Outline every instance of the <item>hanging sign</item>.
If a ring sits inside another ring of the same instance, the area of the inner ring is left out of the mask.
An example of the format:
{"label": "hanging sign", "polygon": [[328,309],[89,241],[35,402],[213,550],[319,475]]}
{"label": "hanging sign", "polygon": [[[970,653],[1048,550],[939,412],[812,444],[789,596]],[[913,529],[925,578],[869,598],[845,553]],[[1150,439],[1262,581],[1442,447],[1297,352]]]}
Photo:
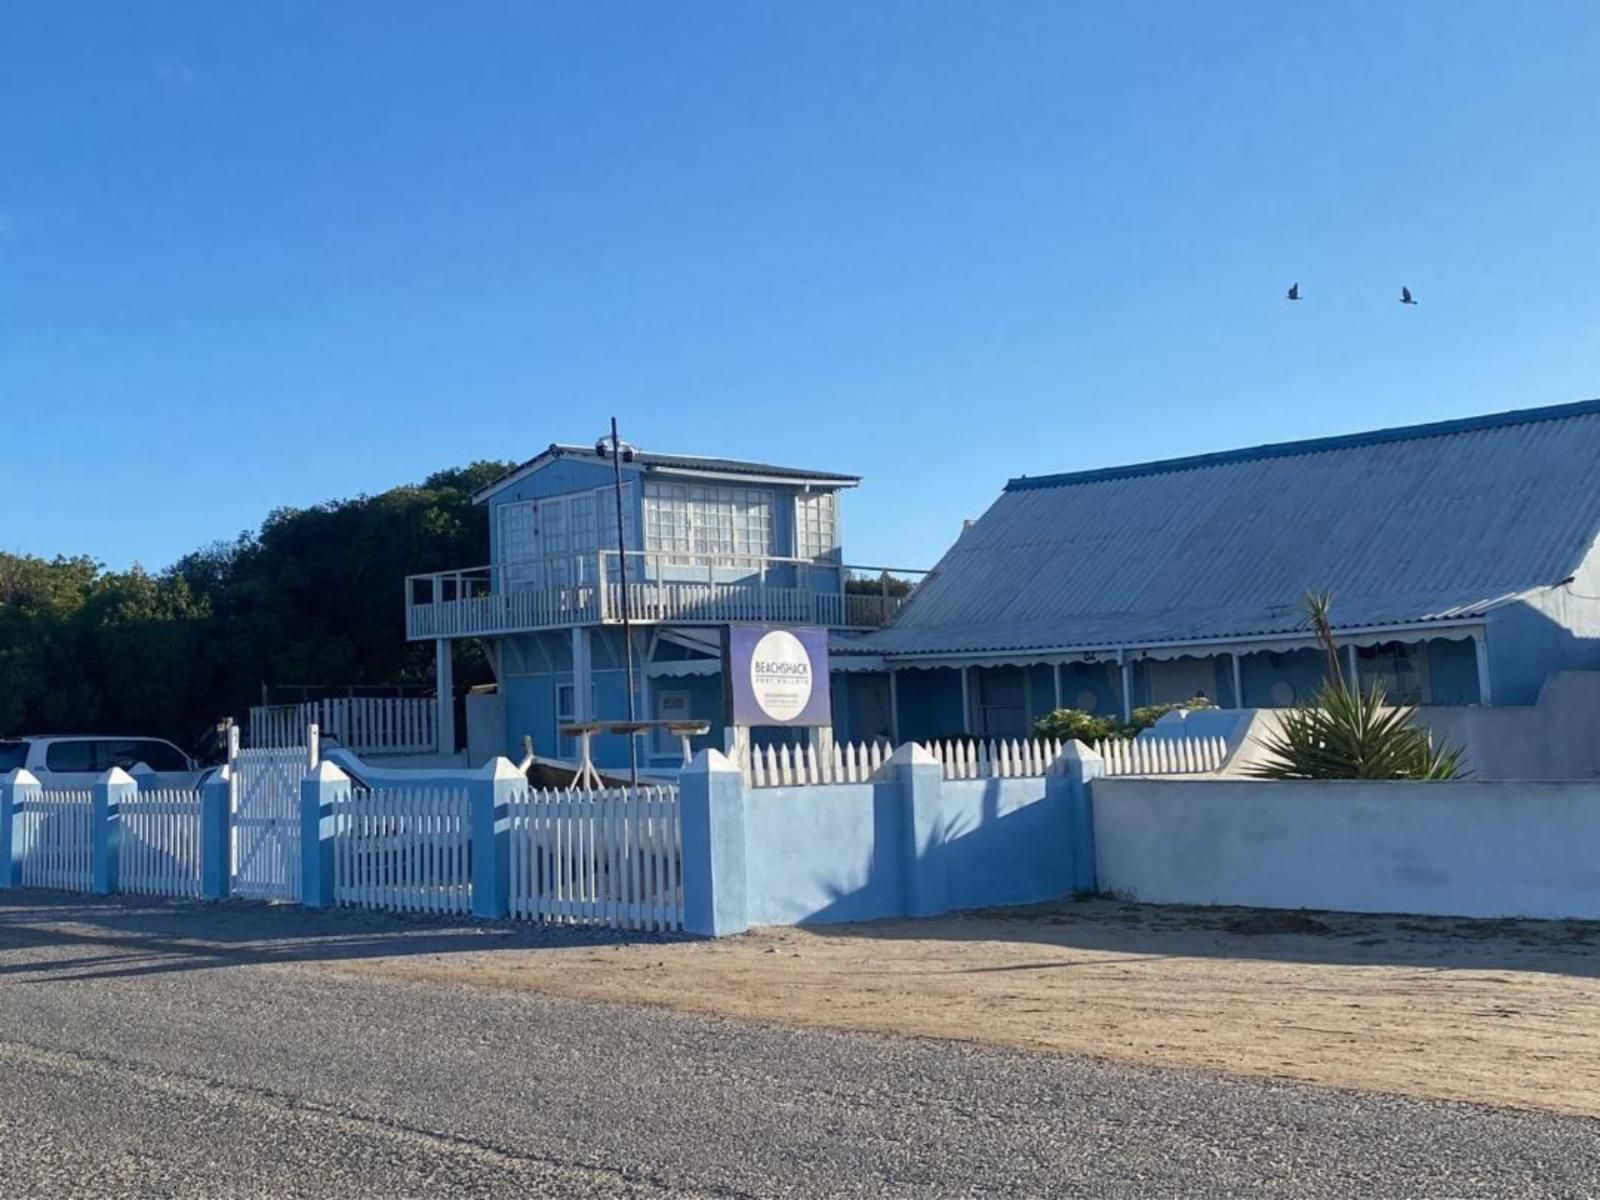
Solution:
{"label": "hanging sign", "polygon": [[735,625],[728,627],[728,651],[725,661],[731,701],[732,723],[737,726],[823,727],[831,725],[831,712],[827,631],[819,628]]}

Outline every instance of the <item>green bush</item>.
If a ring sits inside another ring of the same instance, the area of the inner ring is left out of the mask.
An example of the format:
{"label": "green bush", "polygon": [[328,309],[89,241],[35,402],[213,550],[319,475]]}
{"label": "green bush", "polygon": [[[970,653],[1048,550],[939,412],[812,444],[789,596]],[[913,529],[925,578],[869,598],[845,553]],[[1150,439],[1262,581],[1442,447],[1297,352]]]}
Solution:
{"label": "green bush", "polygon": [[1177,703],[1143,706],[1132,710],[1129,724],[1130,736],[1154,725],[1163,716],[1172,711],[1190,711],[1214,708],[1213,703],[1205,697],[1197,695],[1189,700]]}
{"label": "green bush", "polygon": [[1065,741],[1076,739],[1088,743],[1127,736],[1120,723],[1114,719],[1095,715],[1078,709],[1062,708],[1053,711],[1037,720],[1033,728],[1034,736]]}
{"label": "green bush", "polygon": [[1145,706],[1134,709],[1128,722],[1124,723],[1119,718],[1098,716],[1078,709],[1064,708],[1056,710],[1038,719],[1033,726],[1034,736],[1065,741],[1075,739],[1089,743],[1110,739],[1128,739],[1157,722],[1166,713],[1179,710],[1190,710],[1214,707],[1204,696],[1179,703]]}

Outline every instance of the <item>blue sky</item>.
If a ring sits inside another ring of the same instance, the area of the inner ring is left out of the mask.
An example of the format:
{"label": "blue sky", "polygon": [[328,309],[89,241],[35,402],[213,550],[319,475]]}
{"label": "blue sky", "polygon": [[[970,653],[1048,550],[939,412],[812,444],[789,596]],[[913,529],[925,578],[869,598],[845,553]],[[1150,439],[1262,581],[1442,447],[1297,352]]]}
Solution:
{"label": "blue sky", "polygon": [[[1590,3],[1491,4],[643,3],[10,3],[0,25],[0,443],[6,451],[0,549],[163,566],[188,549],[256,525],[269,509],[380,490],[477,457],[525,458],[553,440],[589,440],[614,412],[640,446],[790,461],[867,476],[844,512],[847,558],[926,566],[1010,477],[1600,396],[1600,8]],[[1397,304],[1403,282],[1422,304]]]}

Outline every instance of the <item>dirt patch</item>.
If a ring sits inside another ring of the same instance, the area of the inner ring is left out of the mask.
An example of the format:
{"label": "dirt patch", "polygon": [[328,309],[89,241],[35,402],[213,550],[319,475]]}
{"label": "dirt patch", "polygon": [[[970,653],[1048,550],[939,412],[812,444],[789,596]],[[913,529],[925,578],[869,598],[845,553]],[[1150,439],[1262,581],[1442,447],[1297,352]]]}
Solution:
{"label": "dirt patch", "polygon": [[1142,906],[1095,901],[936,919],[800,929],[770,929],[723,941],[505,950],[367,960],[340,968],[543,992],[572,998],[650,1004],[754,1020],[942,1038],[1306,1081],[1328,1085],[1600,1116],[1600,951],[1592,947],[1600,925],[1562,922],[1489,922]]}
{"label": "dirt patch", "polygon": [[1334,932],[1333,927],[1323,921],[1299,912],[1262,911],[1233,917],[1224,922],[1223,927],[1228,933],[1243,936],[1256,936],[1286,934],[1329,935]]}

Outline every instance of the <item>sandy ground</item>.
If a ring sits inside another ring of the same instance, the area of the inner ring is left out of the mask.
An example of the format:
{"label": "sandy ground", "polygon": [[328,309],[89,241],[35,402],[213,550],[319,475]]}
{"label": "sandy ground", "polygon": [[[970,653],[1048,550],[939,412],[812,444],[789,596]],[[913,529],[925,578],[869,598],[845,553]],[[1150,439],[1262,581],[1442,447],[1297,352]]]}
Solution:
{"label": "sandy ground", "polygon": [[1600,1116],[1600,923],[1479,921],[1150,907],[1091,901],[924,921],[756,931],[736,939],[412,955],[343,963],[341,969],[672,1008],[762,1021],[952,1039],[1166,1066],[1188,1066],[1352,1088]]}

